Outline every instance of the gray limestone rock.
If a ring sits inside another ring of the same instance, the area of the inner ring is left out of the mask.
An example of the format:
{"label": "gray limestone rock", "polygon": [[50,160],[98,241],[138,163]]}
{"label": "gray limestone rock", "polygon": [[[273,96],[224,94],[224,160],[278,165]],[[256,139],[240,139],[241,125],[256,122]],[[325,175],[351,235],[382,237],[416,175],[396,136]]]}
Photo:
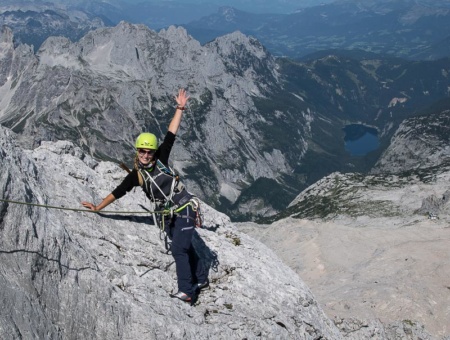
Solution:
{"label": "gray limestone rock", "polygon": [[436,339],[423,328],[423,326],[415,322],[408,320],[400,321],[385,325],[378,320],[364,320],[364,321],[353,318],[349,318],[347,319],[336,319],[335,323],[342,332],[344,333],[345,339],[351,339],[356,340],[365,339],[382,340],[386,339],[393,340],[417,339],[430,340]]}
{"label": "gray limestone rock", "polygon": [[[342,336],[331,320],[327,318],[309,290],[294,272],[286,266],[265,246],[237,230],[226,216],[203,204],[204,226],[195,239],[195,247],[209,269],[210,288],[203,291],[194,306],[170,298],[168,294],[176,290],[176,276],[172,257],[166,253],[159,229],[151,224],[148,214],[138,214],[152,208],[139,188],[109,206],[110,212],[96,213],[51,208],[81,208],[80,200],[98,202],[119,183],[126,173],[114,163],[95,161],[70,142],[45,143],[33,150],[24,150],[17,146],[16,135],[4,127],[0,127],[0,197],[11,202],[0,201],[0,299],[2,306],[0,313],[0,339],[241,339],[245,338],[286,339],[338,339]],[[46,207],[20,204],[11,201],[50,206]]]}
{"label": "gray limestone rock", "polygon": [[450,190],[447,190],[443,195],[439,197],[434,194],[422,200],[422,206],[416,212],[420,214],[424,214],[428,215],[430,219],[437,218],[440,213],[445,209],[448,202],[450,198]]}
{"label": "gray limestone rock", "polygon": [[423,169],[433,167],[444,164],[450,160],[450,152],[448,127],[449,125],[449,110],[443,110],[434,114],[420,116],[405,120],[400,126],[391,140],[390,145],[377,162],[372,170],[372,173],[397,173],[414,169]]}

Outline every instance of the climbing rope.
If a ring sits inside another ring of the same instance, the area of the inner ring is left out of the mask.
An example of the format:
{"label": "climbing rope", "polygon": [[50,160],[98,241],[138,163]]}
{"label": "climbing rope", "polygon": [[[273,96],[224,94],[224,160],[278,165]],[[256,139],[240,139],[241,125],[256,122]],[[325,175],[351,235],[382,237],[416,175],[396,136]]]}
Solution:
{"label": "climbing rope", "polygon": [[102,211],[104,210],[99,211],[95,211],[87,209],[77,208],[72,208],[62,207],[47,205],[32,203],[23,202],[11,200],[0,199],[0,203],[1,202],[16,204],[25,205],[38,207],[51,209],[66,210],[82,212],[94,213],[111,214],[144,214],[163,213],[163,211]]}

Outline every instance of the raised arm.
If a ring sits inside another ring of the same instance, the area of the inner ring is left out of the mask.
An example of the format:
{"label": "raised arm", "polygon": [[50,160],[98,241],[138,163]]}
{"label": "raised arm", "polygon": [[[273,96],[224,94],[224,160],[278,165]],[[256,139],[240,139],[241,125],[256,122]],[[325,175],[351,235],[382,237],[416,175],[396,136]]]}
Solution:
{"label": "raised arm", "polygon": [[177,134],[181,121],[185,107],[190,96],[187,95],[185,90],[184,89],[180,89],[177,96],[175,96],[175,101],[176,99],[177,105],[176,110],[173,118],[169,126],[168,130],[174,134]]}

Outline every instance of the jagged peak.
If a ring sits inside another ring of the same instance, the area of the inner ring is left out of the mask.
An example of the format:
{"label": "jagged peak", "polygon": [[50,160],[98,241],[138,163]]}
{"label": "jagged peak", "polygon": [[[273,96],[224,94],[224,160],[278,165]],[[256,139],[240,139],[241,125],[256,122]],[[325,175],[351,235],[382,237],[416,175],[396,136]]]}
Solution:
{"label": "jagged peak", "polygon": [[184,27],[171,25],[166,29],[161,29],[159,33],[159,35],[166,38],[175,37],[188,38],[188,36],[190,37],[187,32],[187,31]]}
{"label": "jagged peak", "polygon": [[39,49],[37,54],[41,54],[45,51],[49,51],[49,53],[60,54],[62,53],[72,45],[72,43],[68,38],[61,36],[52,36],[48,38],[44,41],[44,42]]}
{"label": "jagged peak", "polygon": [[238,30],[237,30],[233,32],[222,36],[215,39],[215,41],[232,41],[240,43],[249,43],[252,41],[256,41],[260,42],[255,38],[247,35]]}
{"label": "jagged peak", "polygon": [[239,31],[234,31],[234,32],[227,34],[217,38],[213,41],[204,46],[215,47],[222,55],[226,55],[233,54],[239,48],[243,47],[249,52],[253,54],[259,58],[265,58],[270,56],[270,54],[260,42],[255,38],[251,36],[246,35]]}
{"label": "jagged peak", "polygon": [[163,38],[169,40],[171,44],[175,44],[175,46],[188,44],[192,45],[192,49],[201,49],[200,43],[191,36],[184,27],[178,26],[174,26],[172,25],[167,28],[160,31],[158,35]]}
{"label": "jagged peak", "polygon": [[114,27],[112,27],[113,31],[121,30],[122,31],[126,32],[130,32],[143,31],[156,33],[155,32],[147,26],[143,24],[136,24],[130,23],[126,21],[121,21]]}
{"label": "jagged peak", "polygon": [[234,22],[236,17],[237,17],[237,12],[238,12],[235,8],[228,6],[223,6],[219,8],[219,15],[222,15],[225,19],[226,21],[230,22]]}
{"label": "jagged peak", "polygon": [[13,33],[11,29],[8,26],[4,25],[1,27],[0,34],[0,44],[11,45],[11,48],[13,45]]}
{"label": "jagged peak", "polygon": [[96,37],[104,36],[113,39],[120,39],[123,35],[130,39],[130,36],[133,36],[133,40],[138,39],[143,36],[149,36],[154,37],[157,35],[155,31],[151,30],[148,26],[141,24],[133,24],[126,21],[120,21],[116,26],[112,27],[102,27],[91,31],[86,34],[79,42],[89,41]]}

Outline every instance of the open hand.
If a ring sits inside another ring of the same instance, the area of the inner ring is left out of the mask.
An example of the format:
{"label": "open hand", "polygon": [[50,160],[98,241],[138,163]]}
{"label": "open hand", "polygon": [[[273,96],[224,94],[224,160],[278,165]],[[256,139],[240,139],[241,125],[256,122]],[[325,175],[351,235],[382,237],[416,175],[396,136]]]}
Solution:
{"label": "open hand", "polygon": [[96,211],[96,206],[93,204],[89,202],[83,201],[81,203],[84,207],[94,211]]}
{"label": "open hand", "polygon": [[187,94],[185,89],[179,89],[178,95],[174,97],[178,105],[179,106],[183,107],[187,105],[186,104],[190,96],[188,95]]}

